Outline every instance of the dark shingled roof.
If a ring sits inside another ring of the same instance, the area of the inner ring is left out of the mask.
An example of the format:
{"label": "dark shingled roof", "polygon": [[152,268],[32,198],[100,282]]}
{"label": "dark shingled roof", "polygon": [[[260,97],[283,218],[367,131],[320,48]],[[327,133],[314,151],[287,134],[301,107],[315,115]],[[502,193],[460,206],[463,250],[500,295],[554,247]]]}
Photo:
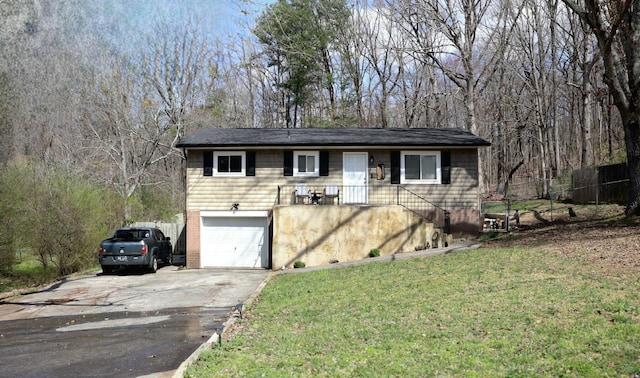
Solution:
{"label": "dark shingled roof", "polygon": [[233,147],[281,147],[294,146],[298,147],[311,146],[371,146],[460,147],[473,147],[490,146],[489,142],[465,130],[457,128],[392,128],[388,129],[376,128],[309,128],[287,129],[231,128],[209,128],[201,129],[179,141],[177,148]]}

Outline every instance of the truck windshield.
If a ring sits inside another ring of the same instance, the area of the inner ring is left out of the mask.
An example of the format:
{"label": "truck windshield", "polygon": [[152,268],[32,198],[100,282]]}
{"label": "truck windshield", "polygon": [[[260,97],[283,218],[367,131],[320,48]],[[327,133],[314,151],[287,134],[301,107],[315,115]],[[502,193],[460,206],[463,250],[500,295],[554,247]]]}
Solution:
{"label": "truck windshield", "polygon": [[149,237],[151,231],[147,230],[117,230],[115,236],[116,239],[123,239],[127,240],[138,239],[143,239]]}

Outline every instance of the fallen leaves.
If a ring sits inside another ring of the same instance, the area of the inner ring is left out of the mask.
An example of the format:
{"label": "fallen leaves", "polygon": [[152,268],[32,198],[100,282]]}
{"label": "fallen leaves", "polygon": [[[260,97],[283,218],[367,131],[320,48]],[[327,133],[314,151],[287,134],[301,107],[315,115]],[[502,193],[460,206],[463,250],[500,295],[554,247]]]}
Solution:
{"label": "fallen leaves", "polygon": [[623,208],[619,207],[596,213],[579,214],[575,217],[558,217],[554,220],[542,222],[534,217],[521,217],[522,227],[516,231],[485,243],[485,247],[496,248],[524,246],[538,248],[540,252],[555,253],[571,259],[579,259],[585,261],[600,273],[610,275],[628,274],[637,273],[640,266],[640,219],[626,219],[623,215]]}

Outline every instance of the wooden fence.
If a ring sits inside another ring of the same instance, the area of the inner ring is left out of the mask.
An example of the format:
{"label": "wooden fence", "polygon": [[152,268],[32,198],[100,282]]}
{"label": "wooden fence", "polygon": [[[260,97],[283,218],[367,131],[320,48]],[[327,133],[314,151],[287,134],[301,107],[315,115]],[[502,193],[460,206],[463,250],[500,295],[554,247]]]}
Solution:
{"label": "wooden fence", "polygon": [[576,203],[614,203],[623,205],[628,203],[628,172],[626,163],[574,170],[572,175],[573,201]]}
{"label": "wooden fence", "polygon": [[176,223],[154,222],[135,222],[131,224],[131,227],[154,227],[160,229],[166,236],[171,238],[171,242],[173,246],[174,251],[172,252],[176,255],[184,255],[186,252],[186,244],[185,223]]}

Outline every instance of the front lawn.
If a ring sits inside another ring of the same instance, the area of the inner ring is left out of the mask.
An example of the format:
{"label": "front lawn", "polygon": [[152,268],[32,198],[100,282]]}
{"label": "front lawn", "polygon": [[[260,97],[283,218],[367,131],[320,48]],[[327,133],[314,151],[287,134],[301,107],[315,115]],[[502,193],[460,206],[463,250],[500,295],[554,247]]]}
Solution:
{"label": "front lawn", "polygon": [[[638,226],[620,228],[620,236],[579,244],[571,254],[563,247],[544,243],[549,237],[538,238],[539,243],[519,243],[516,234],[507,237],[512,246],[496,243],[484,248],[425,258],[368,264],[346,268],[277,276],[224,336],[222,345],[204,353],[185,375],[191,377],[225,376],[325,376],[371,377],[376,376],[475,376],[480,377],[513,376],[531,377],[568,376],[580,377],[631,376],[640,372],[640,284],[637,266],[619,265],[597,254],[615,255],[616,242],[626,246],[638,240]],[[570,244],[572,236],[561,229],[557,234]],[[578,231],[574,237],[590,238],[588,233]]]}

